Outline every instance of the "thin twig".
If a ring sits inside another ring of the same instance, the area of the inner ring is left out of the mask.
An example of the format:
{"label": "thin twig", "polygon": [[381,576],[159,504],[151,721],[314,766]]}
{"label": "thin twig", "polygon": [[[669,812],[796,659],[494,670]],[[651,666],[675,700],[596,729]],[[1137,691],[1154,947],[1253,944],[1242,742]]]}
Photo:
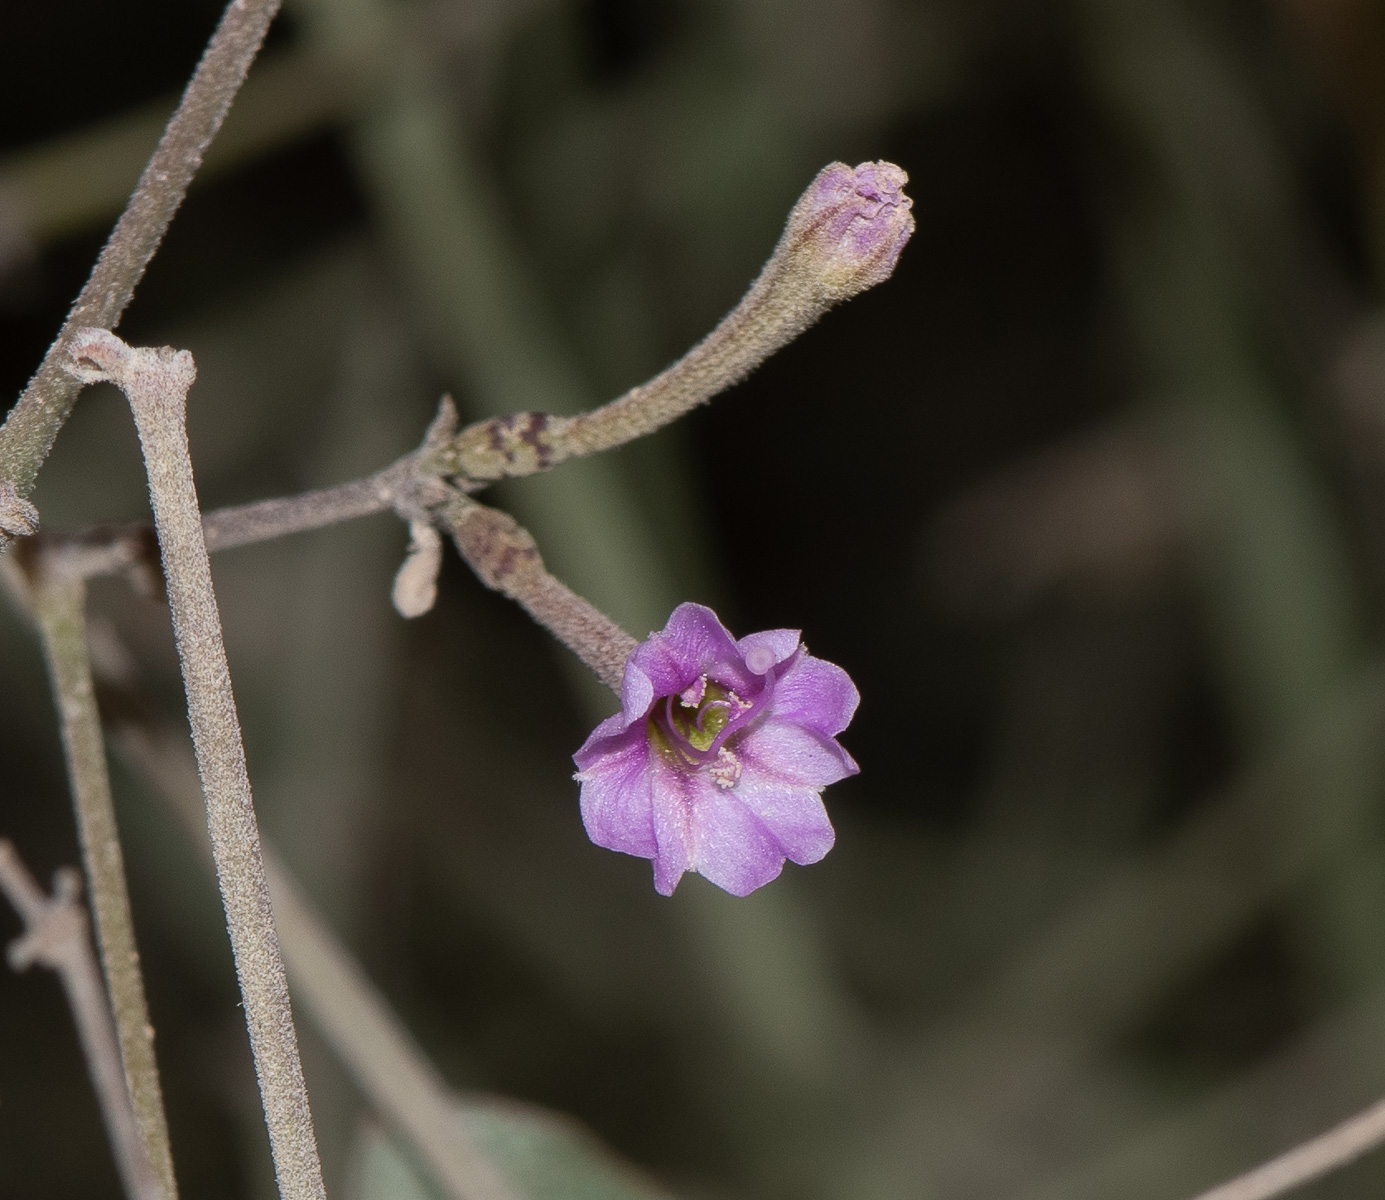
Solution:
{"label": "thin twig", "polygon": [[[80,385],[65,373],[68,346],[76,329],[89,326],[114,328],[160,243],[251,65],[281,0],[231,0],[148,165],[53,344],[0,431],[0,480],[10,484],[21,501],[30,494],[40,467],[75,402]],[[0,551],[11,537],[24,530],[0,525]]]}
{"label": "thin twig", "polygon": [[1320,1135],[1251,1171],[1197,1196],[1193,1200],[1269,1200],[1319,1178],[1346,1165],[1385,1142],[1385,1100],[1382,1100]]}
{"label": "thin twig", "polygon": [[158,1177],[160,1194],[171,1200],[177,1193],[161,1087],[153,1047],[153,1035],[135,940],[127,886],[89,660],[85,614],[85,586],[81,573],[64,568],[61,553],[39,560],[32,576],[32,597],[52,680],[101,960],[117,1033],[121,1060],[147,1160]]}
{"label": "thin twig", "polygon": [[[265,846],[265,860],[280,938],[294,994],[375,1110],[416,1149],[451,1200],[513,1200],[513,1190],[455,1119],[457,1097],[347,949],[336,938],[271,847]],[[197,778],[183,739],[162,736],[127,718],[112,721],[112,743],[117,756],[203,847],[205,842],[197,801]]]}
{"label": "thin twig", "polygon": [[147,1160],[143,1142],[126,1087],[110,1010],[88,936],[86,914],[79,902],[80,875],[69,867],[56,872],[52,899],[45,895],[8,840],[0,840],[0,887],[25,923],[25,935],[10,944],[8,958],[14,970],[23,970],[37,962],[58,973],[69,1002],[125,1192],[131,1200],[161,1200],[164,1193]]}
{"label": "thin twig", "polygon": [[71,369],[85,382],[107,380],[119,386],[129,398],[143,450],[215,858],[241,988],[281,1196],[286,1200],[323,1200],[325,1193],[282,961],[277,940],[240,731],[188,451],[185,420],[186,394],[196,375],[191,354],[166,350],[132,349],[105,330],[80,330],[73,339]]}
{"label": "thin twig", "polygon": [[637,641],[587,601],[562,584],[547,571],[532,536],[506,513],[483,506],[458,492],[438,513],[461,554],[483,583],[519,603],[530,615],[573,651],[613,691],[620,694],[625,662]]}
{"label": "thin twig", "polygon": [[406,472],[407,459],[368,477],[330,488],[211,511],[203,516],[203,531],[208,551],[213,552],[263,541],[389,510],[399,501]]}
{"label": "thin twig", "polygon": [[215,510],[203,516],[203,531],[209,552],[255,543],[393,509],[405,520],[415,521],[451,494],[454,489],[420,467],[420,458],[455,435],[458,415],[451,396],[444,395],[419,449],[405,455],[387,467],[367,477],[320,490]]}

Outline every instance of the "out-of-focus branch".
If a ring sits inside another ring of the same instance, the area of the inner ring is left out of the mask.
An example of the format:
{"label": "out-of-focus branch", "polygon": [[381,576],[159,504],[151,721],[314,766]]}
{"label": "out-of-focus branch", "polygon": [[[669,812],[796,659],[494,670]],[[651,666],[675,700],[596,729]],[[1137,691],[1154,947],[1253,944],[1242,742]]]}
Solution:
{"label": "out-of-focus branch", "polygon": [[105,330],[85,329],[74,335],[69,369],[83,382],[110,381],[122,389],[130,402],[144,456],[213,848],[281,1196],[286,1200],[323,1200],[325,1192],[284,971],[278,945],[239,725],[186,438],[186,396],[196,374],[190,353],[132,348]]}
{"label": "out-of-focus branch", "polygon": [[25,933],[9,945],[8,958],[14,970],[23,970],[36,962],[55,971],[61,978],[73,1015],[128,1200],[163,1200],[164,1193],[148,1162],[121,1066],[114,1026],[88,936],[86,914],[79,902],[80,875],[68,867],[56,873],[52,898],[45,895],[8,840],[0,840],[0,887],[25,924]]}
{"label": "out-of-focus branch", "polygon": [[[129,202],[53,344],[0,431],[0,478],[11,486],[19,499],[27,499],[42,463],[75,402],[81,384],[65,373],[67,349],[76,330],[89,326],[108,328],[116,325],[184,197],[207,148],[219,128],[280,5],[280,0],[231,0]],[[0,524],[0,547],[25,530],[7,522]]]}
{"label": "out-of-focus branch", "polygon": [[50,672],[100,952],[126,1080],[147,1161],[158,1176],[159,1192],[168,1200],[177,1196],[170,1144],[144,986],[134,934],[129,898],[88,654],[84,581],[80,572],[67,569],[61,552],[38,560],[31,575],[31,595]]}
{"label": "out-of-focus branch", "polygon": [[612,690],[619,694],[626,660],[636,644],[635,639],[580,596],[576,595],[547,571],[532,536],[508,515],[458,493],[440,512],[459,551],[483,583],[519,603],[530,615],[573,651]]}
{"label": "out-of-focus branch", "polygon": [[[352,956],[332,933],[271,847],[265,846],[265,861],[280,939],[295,996],[374,1108],[412,1144],[451,1200],[514,1200],[513,1190],[455,1120],[457,1098]],[[159,734],[125,717],[112,720],[113,748],[118,757],[175,816],[196,842],[205,849],[195,769],[182,738]]]}
{"label": "out-of-focus branch", "polygon": [[1199,1195],[1193,1200],[1269,1200],[1322,1177],[1346,1165],[1385,1142],[1385,1100],[1381,1100],[1331,1129],[1255,1169]]}
{"label": "out-of-focus branch", "polygon": [[[0,159],[0,198],[27,238],[41,244],[72,235],[121,212],[166,124],[171,105],[164,99]],[[356,98],[342,78],[328,74],[317,58],[300,51],[268,55],[246,82],[201,167],[199,182],[306,136],[338,119]]]}

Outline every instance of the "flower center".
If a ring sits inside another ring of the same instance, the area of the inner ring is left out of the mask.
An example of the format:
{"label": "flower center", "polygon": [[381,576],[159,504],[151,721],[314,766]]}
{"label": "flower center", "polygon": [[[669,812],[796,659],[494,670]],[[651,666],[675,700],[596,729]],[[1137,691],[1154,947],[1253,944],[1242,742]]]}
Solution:
{"label": "flower center", "polygon": [[701,754],[711,749],[743,703],[734,692],[713,682],[706,681],[704,676],[698,699],[690,702],[687,692],[677,697],[666,697],[665,715],[670,731],[675,738]]}
{"label": "flower center", "polygon": [[[762,715],[771,702],[777,673],[772,654],[752,650],[745,661],[752,673],[760,677],[761,685],[753,695],[743,696],[728,686],[702,675],[680,693],[666,696],[656,702],[648,719],[648,735],[652,744],[668,757],[688,768],[711,767],[719,786],[732,787],[739,776],[739,764],[727,741]],[[727,778],[716,775],[720,770]]]}

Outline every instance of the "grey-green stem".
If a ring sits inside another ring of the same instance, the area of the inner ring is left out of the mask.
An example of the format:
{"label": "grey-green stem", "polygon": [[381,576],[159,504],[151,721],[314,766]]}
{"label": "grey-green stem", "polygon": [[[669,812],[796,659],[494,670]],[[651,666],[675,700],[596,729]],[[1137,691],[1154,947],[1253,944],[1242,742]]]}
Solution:
{"label": "grey-green stem", "polygon": [[85,612],[85,585],[80,563],[64,561],[77,556],[60,551],[38,557],[32,575],[32,598],[51,675],[99,951],[126,1080],[144,1152],[158,1182],[157,1194],[169,1200],[177,1196],[167,1125],[132,917],[88,652]]}
{"label": "grey-green stem", "polygon": [[207,813],[213,853],[232,944],[281,1198],[285,1200],[324,1200],[325,1192],[280,949],[277,938],[256,819],[186,438],[186,397],[196,371],[188,352],[130,348],[108,331],[87,329],[73,335],[71,372],[84,382],[108,380],[122,389],[130,403],[143,451]]}
{"label": "grey-green stem", "polygon": [[14,970],[23,970],[36,962],[55,971],[63,984],[105,1123],[122,1184],[129,1200],[160,1200],[164,1192],[149,1164],[127,1090],[109,1005],[88,937],[86,914],[79,901],[81,877],[69,867],[56,873],[53,897],[46,896],[8,841],[0,840],[0,887],[25,923],[25,934],[9,945],[9,960]]}

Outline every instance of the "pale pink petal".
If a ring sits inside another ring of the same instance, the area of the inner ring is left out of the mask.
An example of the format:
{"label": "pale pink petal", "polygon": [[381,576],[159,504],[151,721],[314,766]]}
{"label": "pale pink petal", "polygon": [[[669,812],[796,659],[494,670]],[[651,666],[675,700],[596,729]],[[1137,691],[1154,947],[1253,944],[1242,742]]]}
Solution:
{"label": "pale pink petal", "polygon": [[582,772],[598,762],[603,755],[618,751],[629,740],[638,736],[643,740],[643,731],[635,732],[628,731],[628,723],[625,713],[621,712],[603,720],[574,755],[574,761]]}
{"label": "pale pink petal", "polygon": [[682,875],[690,868],[694,842],[692,827],[692,807],[688,793],[692,778],[653,753],[650,763],[650,775],[653,782],[653,827],[656,849],[652,855],[656,890],[663,895],[671,895]]}
{"label": "pale pink petal", "polygon": [[690,779],[688,791],[692,806],[693,852],[690,867],[732,895],[745,896],[779,875],[782,869],[785,853],[778,841],[748,807],[737,798],[734,791],[718,787],[704,774]]}
{"label": "pale pink petal", "polygon": [[580,805],[583,822],[591,841],[602,847],[642,857],[653,857],[658,851],[654,817],[653,778],[649,762],[654,753],[642,733],[600,756],[576,777],[581,784]]}
{"label": "pale pink petal", "polygon": [[805,654],[792,664],[782,677],[777,680],[772,711],[775,719],[796,722],[830,737],[842,732],[849,723],[859,702],[859,693],[846,672],[834,664]]}
{"label": "pale pink petal", "polygon": [[818,790],[812,787],[788,785],[746,768],[731,794],[754,815],[775,840],[783,854],[793,861],[804,865],[817,862],[824,857],[834,844],[835,834]]}
{"label": "pale pink petal", "polygon": [[769,720],[745,733],[735,744],[734,751],[741,761],[743,771],[752,771],[766,779],[789,785],[820,788],[857,773],[859,768],[850,756],[835,740],[803,726],[779,720],[777,710]]}
{"label": "pale pink petal", "polygon": [[[711,610],[702,605],[683,603],[674,610],[662,632],[651,636],[648,642],[631,653],[631,660],[644,667],[647,658],[657,696],[677,694],[702,674],[706,674],[727,686],[743,691],[757,685],[754,675],[747,671],[734,639]],[[673,683],[679,679],[675,686],[660,686],[666,681]]]}

